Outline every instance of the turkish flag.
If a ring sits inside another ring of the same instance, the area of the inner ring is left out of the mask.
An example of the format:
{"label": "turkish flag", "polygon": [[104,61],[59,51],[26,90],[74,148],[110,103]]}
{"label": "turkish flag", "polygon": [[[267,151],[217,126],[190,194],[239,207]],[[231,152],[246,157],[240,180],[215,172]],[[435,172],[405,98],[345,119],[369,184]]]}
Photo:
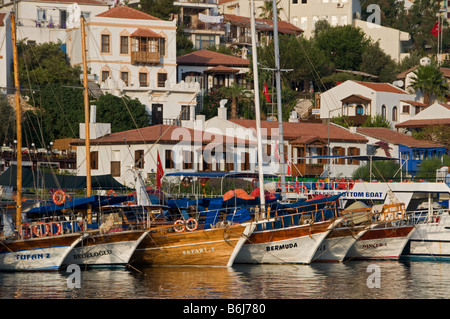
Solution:
{"label": "turkish flag", "polygon": [[270,98],[268,88],[266,82],[266,80],[264,83],[263,94],[266,98],[266,100],[269,104],[270,102]]}
{"label": "turkish flag", "polygon": [[431,30],[431,34],[435,37],[439,37],[438,36],[441,32],[441,28],[439,22],[440,21],[437,21]]}
{"label": "turkish flag", "polygon": [[159,149],[157,152],[157,166],[156,183],[157,189],[160,190],[161,186],[161,179],[164,174],[164,173],[162,165],[159,154]]}

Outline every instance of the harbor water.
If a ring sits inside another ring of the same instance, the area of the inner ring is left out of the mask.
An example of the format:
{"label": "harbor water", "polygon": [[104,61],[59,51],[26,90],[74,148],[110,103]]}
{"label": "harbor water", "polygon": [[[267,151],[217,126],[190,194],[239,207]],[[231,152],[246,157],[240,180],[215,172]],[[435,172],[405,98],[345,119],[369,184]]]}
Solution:
{"label": "harbor water", "polygon": [[241,299],[262,301],[272,299],[278,300],[295,299],[446,299],[450,296],[450,262],[399,260],[401,261],[351,261],[340,263],[315,263],[308,265],[236,265],[230,268],[208,267],[156,267],[117,269],[64,270],[57,272],[36,272],[0,273],[0,299],[6,299],[127,299],[177,299],[187,303],[192,300],[232,299],[237,300]]}

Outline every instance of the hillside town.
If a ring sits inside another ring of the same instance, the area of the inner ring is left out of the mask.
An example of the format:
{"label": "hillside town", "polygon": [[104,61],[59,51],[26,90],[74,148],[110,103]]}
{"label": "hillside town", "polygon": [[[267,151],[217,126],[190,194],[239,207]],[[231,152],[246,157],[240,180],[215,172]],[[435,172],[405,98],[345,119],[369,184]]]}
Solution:
{"label": "hillside town", "polygon": [[[280,0],[277,31],[280,36],[282,70],[282,114],[278,114],[273,60],[274,20],[269,2],[256,1],[256,34],[261,72],[259,84],[253,81],[252,72],[250,13],[249,2],[241,0],[191,0],[169,1],[174,11],[159,17],[146,12],[153,2],[131,1],[126,3],[97,0],[58,1],[54,0],[3,0],[0,5],[0,75],[0,85],[6,105],[11,103],[13,83],[10,13],[14,11],[17,16],[18,41],[30,50],[53,42],[65,56],[69,67],[82,68],[81,34],[80,27],[73,18],[75,12],[81,12],[87,22],[86,50],[90,99],[91,168],[93,176],[109,174],[124,185],[134,185],[135,179],[131,167],[137,167],[149,181],[155,177],[159,158],[165,174],[180,172],[255,172],[261,164],[265,174],[283,175],[298,179],[357,178],[356,171],[367,164],[370,159],[395,160],[401,172],[385,177],[370,175],[362,179],[422,179],[421,162],[436,159],[440,162],[427,171],[427,177],[436,180],[436,170],[449,165],[448,144],[450,121],[450,106],[447,102],[450,65],[446,51],[447,20],[450,16],[446,1],[438,1],[437,15],[428,20],[432,21],[427,40],[431,43],[422,51],[414,50],[414,35],[377,21],[379,6],[369,8],[358,1],[336,0]],[[84,123],[78,121],[68,102],[61,102],[55,97],[61,117],[67,112],[58,134],[41,132],[28,135],[23,146],[24,165],[35,167],[52,167],[68,174],[84,175],[86,170],[85,135]],[[346,32],[354,32],[368,48],[357,65],[352,65],[357,57],[344,62],[345,51],[324,53],[332,44],[325,37],[341,31],[343,43]],[[26,96],[21,102],[23,110],[37,115],[34,123],[29,114],[26,121],[37,131],[46,123],[56,126],[59,120],[44,121],[45,112],[39,113],[44,107],[33,94],[44,91],[23,82]],[[15,137],[5,123],[2,133],[1,172],[16,162]],[[261,94],[264,163],[258,163],[254,95],[256,87]],[[121,129],[114,118],[128,116],[133,102],[144,106],[146,122],[137,126],[133,116],[126,120],[130,126]],[[422,1],[401,1],[403,11],[411,15]],[[108,103],[101,100],[116,97],[125,101],[119,109],[107,110]],[[422,72],[436,71],[433,87],[423,82]],[[319,59],[327,54],[334,59],[331,68]],[[36,74],[23,67],[20,74],[25,79]],[[283,119],[283,136],[280,137],[279,117]],[[319,54],[320,40],[329,42]],[[66,86],[81,87],[81,81]],[[107,112],[112,120],[104,121]],[[376,70],[378,62],[384,65]]]}

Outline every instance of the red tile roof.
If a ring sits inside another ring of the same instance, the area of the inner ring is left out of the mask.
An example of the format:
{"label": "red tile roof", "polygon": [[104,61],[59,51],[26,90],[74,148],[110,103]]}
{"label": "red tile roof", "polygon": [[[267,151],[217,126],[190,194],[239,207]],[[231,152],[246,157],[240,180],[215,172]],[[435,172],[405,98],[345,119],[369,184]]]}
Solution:
{"label": "red tile roof", "polygon": [[401,94],[410,94],[405,91],[388,83],[378,83],[372,82],[354,81],[359,84],[367,87],[375,91],[380,92],[396,93]]}
{"label": "red tile roof", "polygon": [[222,66],[248,67],[250,63],[249,60],[220,53],[208,50],[200,50],[178,57],[177,58],[177,64],[186,65],[202,65],[215,66],[224,65]]}
{"label": "red tile roof", "polygon": [[98,17],[118,18],[129,19],[153,20],[162,20],[141,11],[125,6],[116,6],[118,7],[114,7],[107,11],[96,15]]}
{"label": "red tile roof", "polygon": [[129,36],[134,37],[146,37],[157,38],[161,38],[162,36],[148,29],[144,28],[139,28]]}
{"label": "red tile roof", "polygon": [[449,126],[450,124],[450,119],[448,118],[443,118],[441,119],[429,119],[413,120],[409,120],[399,123],[394,126],[397,128],[417,128],[429,126],[437,126],[442,125]]}
{"label": "red tile roof", "polygon": [[214,67],[204,71],[206,73],[237,73],[241,70],[234,68],[232,68],[221,65]]}
{"label": "red tile roof", "polygon": [[405,100],[401,100],[399,101],[407,103],[414,106],[416,106],[427,107],[428,105],[424,103],[417,101]]}
{"label": "red tile roof", "polygon": [[[292,142],[303,137],[309,137],[301,140],[311,140],[312,137],[317,137],[324,140],[328,140],[328,135],[331,141],[335,142],[338,141],[346,142],[365,143],[369,140],[359,134],[352,133],[345,129],[332,124],[329,125],[320,123],[301,123],[283,122],[283,138]],[[263,134],[271,134],[273,129],[278,129],[278,122],[274,121],[261,121],[261,128],[266,129]],[[247,128],[256,128],[256,120],[236,119],[230,119],[231,122]]]}
{"label": "red tile roof", "polygon": [[391,129],[376,127],[357,127],[357,132],[394,144],[400,144],[411,147],[422,148],[428,148],[443,147],[443,145],[423,140],[416,139],[411,136],[391,130]]}
{"label": "red tile roof", "polygon": [[[175,144],[181,141],[192,142],[196,142],[206,144],[213,142],[218,142],[222,138],[224,143],[230,143],[229,138],[215,133],[203,132],[197,131],[193,129],[181,127],[173,125],[166,125],[160,124],[137,129],[114,133],[104,136],[100,138],[91,140],[91,145],[108,145],[123,144],[126,139],[126,143],[135,144],[145,144],[157,142],[161,144]],[[235,144],[255,144],[251,141],[235,138],[233,140]],[[84,145],[84,140],[77,140],[73,145]]]}

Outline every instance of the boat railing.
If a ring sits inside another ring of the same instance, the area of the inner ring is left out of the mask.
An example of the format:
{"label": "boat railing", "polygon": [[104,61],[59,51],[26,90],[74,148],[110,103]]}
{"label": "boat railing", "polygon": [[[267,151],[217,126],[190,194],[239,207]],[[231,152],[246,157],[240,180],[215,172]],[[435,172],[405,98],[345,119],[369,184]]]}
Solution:
{"label": "boat railing", "polygon": [[409,218],[415,224],[413,225],[420,224],[438,224],[442,220],[442,216],[446,213],[450,213],[450,210],[446,208],[442,209],[436,209],[430,210],[426,209],[422,210],[408,211],[407,214]]}
{"label": "boat railing", "polygon": [[21,239],[27,239],[43,237],[61,236],[63,235],[80,232],[86,230],[87,223],[82,219],[78,220],[61,220],[43,221],[23,222],[19,228],[18,234]]}
{"label": "boat railing", "polygon": [[367,224],[378,223],[393,222],[404,221],[408,220],[408,216],[406,212],[405,203],[393,203],[391,204],[384,204],[367,207],[348,210],[343,211],[342,214],[344,217],[351,221],[355,224],[361,224],[365,223]]}

